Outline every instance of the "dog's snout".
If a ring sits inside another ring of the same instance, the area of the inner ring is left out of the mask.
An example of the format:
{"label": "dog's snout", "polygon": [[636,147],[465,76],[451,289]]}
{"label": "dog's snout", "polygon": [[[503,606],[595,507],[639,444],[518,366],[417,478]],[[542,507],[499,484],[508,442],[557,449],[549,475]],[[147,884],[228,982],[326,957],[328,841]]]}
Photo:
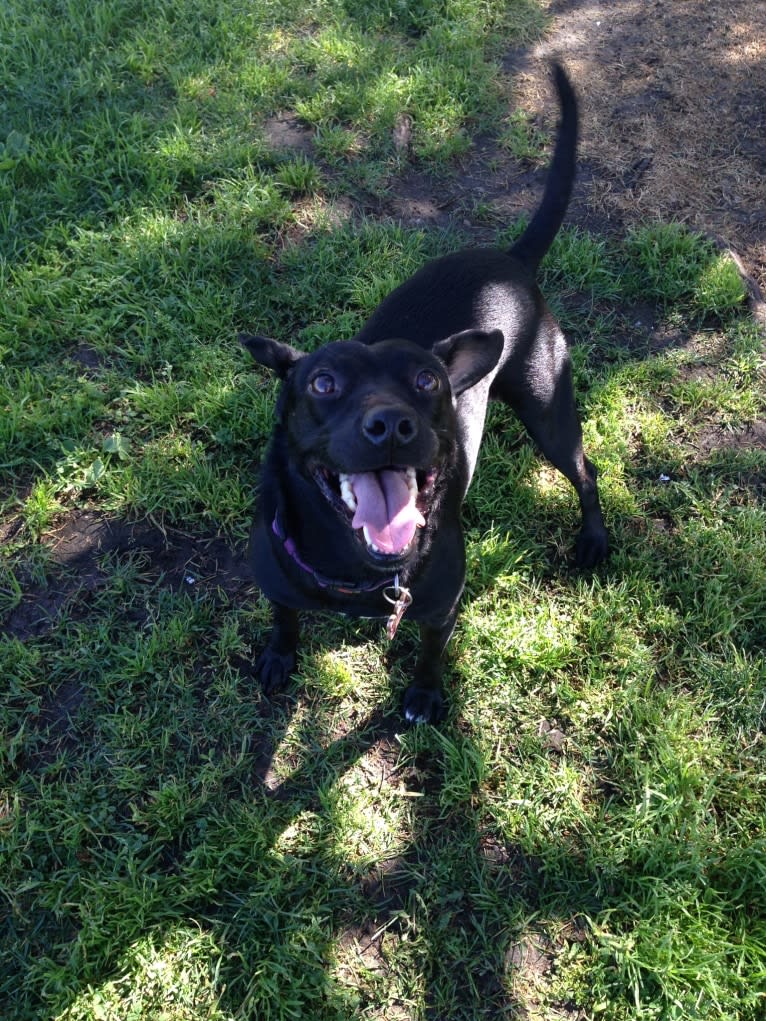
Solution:
{"label": "dog's snout", "polygon": [[417,434],[417,424],[414,418],[401,408],[387,407],[371,409],[365,416],[362,427],[364,436],[373,444],[380,445],[384,443],[393,442],[404,445],[414,440]]}

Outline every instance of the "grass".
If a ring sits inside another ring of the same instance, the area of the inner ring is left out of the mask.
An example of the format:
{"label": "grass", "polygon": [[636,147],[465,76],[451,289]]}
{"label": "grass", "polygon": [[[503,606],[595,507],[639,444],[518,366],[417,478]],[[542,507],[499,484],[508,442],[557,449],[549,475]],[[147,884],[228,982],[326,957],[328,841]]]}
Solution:
{"label": "grass", "polygon": [[[249,665],[265,639],[269,613],[240,568],[259,460],[270,430],[275,384],[251,368],[235,340],[238,329],[259,329],[309,348],[352,332],[387,291],[430,256],[470,241],[471,223],[446,234],[343,213],[369,195],[394,194],[412,169],[447,180],[480,132],[526,161],[543,160],[549,135],[508,113],[499,56],[544,31],[543,5],[482,0],[416,4],[257,0],[248,6],[204,0],[8,3],[0,9],[3,135],[0,139],[0,613],[0,993],[4,1016],[19,1021],[482,1018],[743,1019],[763,1017],[766,982],[765,702],[766,570],[763,337],[746,312],[739,276],[705,240],[673,224],[651,224],[618,241],[567,227],[544,264],[544,286],[571,337],[588,451],[599,467],[614,551],[605,568],[581,577],[567,567],[576,513],[570,488],[541,461],[503,408],[493,408],[479,468],[465,508],[470,576],[448,673],[450,717],[441,728],[402,729],[397,706],[414,658],[416,631],[405,621],[390,652],[374,624],[325,617],[307,626],[299,680],[271,704],[253,686]],[[267,125],[279,111],[298,116],[315,142],[294,153],[273,146]],[[414,123],[408,154],[396,149],[391,129],[405,113]],[[501,223],[500,244],[521,228]]]}

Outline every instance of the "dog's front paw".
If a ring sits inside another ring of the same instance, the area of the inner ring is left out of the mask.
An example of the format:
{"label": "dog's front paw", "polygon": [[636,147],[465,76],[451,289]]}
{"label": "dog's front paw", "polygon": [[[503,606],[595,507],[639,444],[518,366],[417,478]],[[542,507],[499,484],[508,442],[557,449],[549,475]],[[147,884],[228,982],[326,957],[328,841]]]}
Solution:
{"label": "dog's front paw", "polygon": [[444,714],[444,698],[438,689],[421,687],[413,683],[404,694],[403,707],[404,715],[407,721],[414,724],[429,723],[434,724],[439,722]]}
{"label": "dog's front paw", "polygon": [[607,558],[609,550],[608,532],[603,528],[593,529],[583,528],[578,537],[575,554],[575,566],[582,569],[593,568]]}
{"label": "dog's front paw", "polygon": [[255,672],[264,693],[268,696],[283,688],[296,668],[296,652],[280,653],[271,648],[267,647],[256,662]]}

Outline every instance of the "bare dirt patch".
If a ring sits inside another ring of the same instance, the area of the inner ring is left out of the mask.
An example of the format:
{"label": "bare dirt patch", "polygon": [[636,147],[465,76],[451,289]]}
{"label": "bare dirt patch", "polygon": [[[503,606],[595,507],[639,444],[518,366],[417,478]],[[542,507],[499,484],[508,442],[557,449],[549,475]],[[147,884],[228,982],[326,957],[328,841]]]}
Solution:
{"label": "bare dirt patch", "polygon": [[147,561],[146,582],[156,581],[173,590],[219,589],[231,597],[242,596],[252,584],[252,577],[243,551],[235,548],[219,536],[191,536],[176,529],[162,528],[149,522],[126,522],[95,511],[74,511],[59,521],[58,527],[42,538],[50,557],[45,581],[35,582],[32,577],[24,579],[24,598],[3,620],[3,631],[9,635],[22,640],[48,632],[64,610],[77,615],[78,603],[86,613],[90,594],[108,582],[109,573],[104,561],[107,556],[145,554]]}
{"label": "bare dirt patch", "polygon": [[283,112],[267,119],[264,125],[264,134],[266,139],[273,148],[290,150],[307,154],[313,151],[313,132],[307,126],[302,123],[294,113]]}
{"label": "bare dirt patch", "polygon": [[[581,134],[578,183],[567,221],[598,231],[620,234],[635,223],[675,220],[708,235],[740,256],[744,273],[762,292],[766,285],[766,5],[737,0],[551,0],[552,26],[545,40],[530,48],[510,48],[502,64],[514,77],[513,107],[526,111],[534,125],[553,127],[557,113],[550,83],[549,60],[560,59],[570,71],[581,99]],[[490,140],[479,138],[453,180],[437,182],[414,167],[398,179],[384,211],[407,222],[440,226],[482,202],[510,221],[536,207],[546,168],[523,164]],[[469,211],[464,226],[473,227]]]}
{"label": "bare dirt patch", "polygon": [[573,214],[577,220],[604,222],[618,229],[640,221],[674,219],[722,240],[742,256],[746,269],[763,289],[766,281],[766,5],[739,0],[623,0],[554,0],[549,7],[554,19],[551,35],[532,49],[520,79],[519,103],[534,110],[548,93],[546,61],[555,56],[564,61],[578,84],[582,110],[581,183]]}

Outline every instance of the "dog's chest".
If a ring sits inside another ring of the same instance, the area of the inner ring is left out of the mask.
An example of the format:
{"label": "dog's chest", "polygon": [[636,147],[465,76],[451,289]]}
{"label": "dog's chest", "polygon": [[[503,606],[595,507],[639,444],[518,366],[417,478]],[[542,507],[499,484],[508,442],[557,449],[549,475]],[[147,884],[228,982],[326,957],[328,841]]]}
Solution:
{"label": "dog's chest", "polygon": [[472,480],[478,457],[484,431],[491,380],[486,379],[461,395],[457,405],[457,415],[458,447],[464,459],[465,482],[461,496],[465,496]]}

